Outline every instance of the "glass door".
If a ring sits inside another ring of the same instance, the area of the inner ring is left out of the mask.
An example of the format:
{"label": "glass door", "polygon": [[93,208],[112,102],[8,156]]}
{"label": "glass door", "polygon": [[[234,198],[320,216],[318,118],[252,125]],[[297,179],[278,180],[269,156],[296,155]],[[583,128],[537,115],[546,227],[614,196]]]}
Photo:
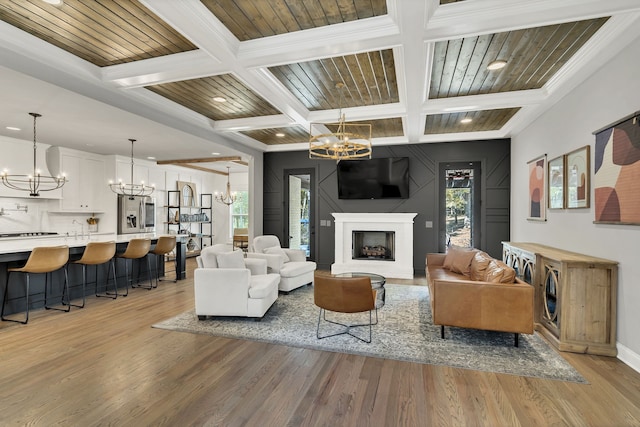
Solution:
{"label": "glass door", "polygon": [[286,195],[285,204],[286,225],[285,236],[290,241],[281,243],[293,249],[304,249],[308,259],[314,259],[315,231],[313,216],[313,182],[314,170],[285,170]]}
{"label": "glass door", "polygon": [[463,247],[479,247],[480,237],[480,169],[478,162],[443,163],[440,168],[440,236],[439,249],[442,253],[451,245]]}

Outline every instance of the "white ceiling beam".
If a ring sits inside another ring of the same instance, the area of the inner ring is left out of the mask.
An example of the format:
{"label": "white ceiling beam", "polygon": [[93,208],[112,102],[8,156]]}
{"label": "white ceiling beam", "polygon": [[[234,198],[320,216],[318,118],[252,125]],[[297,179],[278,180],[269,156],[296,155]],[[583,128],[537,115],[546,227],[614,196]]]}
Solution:
{"label": "white ceiling beam", "polygon": [[179,32],[199,48],[203,50],[213,58],[222,63],[228,58],[229,53],[236,54],[240,43],[230,31],[198,0],[138,0],[144,5]]}
{"label": "white ceiling beam", "polygon": [[482,1],[465,1],[444,5],[438,8],[428,23],[424,36],[426,41],[436,41],[461,38],[476,35],[496,33],[527,28],[577,21],[632,12],[640,10],[640,1],[636,0],[535,0],[486,0]]}
{"label": "white ceiling beam", "polygon": [[286,127],[299,126],[298,122],[293,122],[289,117],[283,114],[278,115],[274,115],[224,120],[215,121],[214,130],[221,132],[235,132],[247,130],[265,129]]}
{"label": "white ceiling beam", "polygon": [[112,83],[124,88],[140,87],[222,74],[229,72],[228,66],[221,63],[202,50],[195,50],[121,64],[101,68],[102,80],[106,83]]}
{"label": "white ceiling beam", "polygon": [[[345,116],[347,122],[366,120],[373,120],[391,117],[398,117],[406,115],[406,108],[400,103],[388,104],[357,107],[342,108],[342,112]],[[309,122],[331,123],[339,121],[339,109],[334,109],[330,110],[325,110],[311,111],[308,116]]]}
{"label": "white ceiling beam", "polygon": [[422,0],[403,0],[396,3],[397,22],[401,33],[402,48],[395,51],[399,53],[396,57],[396,73],[399,84],[401,102],[405,105],[407,113],[404,121],[405,127],[404,131],[409,143],[416,143],[424,132],[424,117],[421,113],[421,107],[424,102],[427,91],[427,76],[431,67],[427,59],[432,55],[429,50],[429,46],[417,35],[423,33],[425,18],[430,14],[429,7],[433,3]]}
{"label": "white ceiling beam", "polygon": [[389,48],[396,46],[400,43],[397,25],[389,16],[380,16],[320,27],[246,41],[241,43],[238,55],[238,61],[245,67],[264,67],[315,60],[323,58],[339,56]]}
{"label": "white ceiling beam", "polygon": [[529,90],[478,95],[474,95],[435,99],[427,100],[422,107],[422,113],[427,114],[439,114],[454,113],[462,111],[477,111],[516,107],[528,105],[538,105],[544,102],[548,96],[548,92],[544,89]]}

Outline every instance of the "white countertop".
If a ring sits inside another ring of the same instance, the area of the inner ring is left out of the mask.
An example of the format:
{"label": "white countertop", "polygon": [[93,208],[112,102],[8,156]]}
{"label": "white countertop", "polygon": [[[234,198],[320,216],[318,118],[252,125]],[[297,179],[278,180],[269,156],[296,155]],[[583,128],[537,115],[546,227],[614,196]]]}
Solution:
{"label": "white countertop", "polygon": [[[71,247],[84,247],[90,242],[114,241],[117,243],[123,243],[135,238],[147,238],[156,239],[163,235],[168,235],[165,233],[150,233],[128,234],[118,235],[114,233],[96,233],[89,236],[66,236],[62,235],[29,237],[7,238],[0,239],[0,254],[12,253],[30,251],[35,247],[46,246],[56,246],[65,245]],[[175,237],[187,237],[189,236],[180,234]]]}

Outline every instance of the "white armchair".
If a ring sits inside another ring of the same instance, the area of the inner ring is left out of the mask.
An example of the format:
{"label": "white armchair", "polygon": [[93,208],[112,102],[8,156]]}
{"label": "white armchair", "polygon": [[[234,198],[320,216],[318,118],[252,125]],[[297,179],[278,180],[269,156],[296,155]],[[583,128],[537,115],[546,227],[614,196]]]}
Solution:
{"label": "white armchair", "polygon": [[276,273],[280,275],[280,282],[278,287],[280,291],[287,292],[307,284],[313,284],[316,267],[316,262],[306,260],[306,254],[304,250],[296,249],[282,248],[278,237],[273,235],[255,236],[250,252],[247,255],[248,259],[263,259],[267,261],[268,271],[271,273]]}
{"label": "white armchair", "polygon": [[267,274],[267,261],[260,259],[244,259],[243,251],[233,251],[232,246],[219,244],[204,248],[197,260],[198,267],[195,271],[194,278],[195,311],[200,321],[207,316],[241,316],[261,318],[276,300],[278,296],[278,284],[281,277],[275,273]]}

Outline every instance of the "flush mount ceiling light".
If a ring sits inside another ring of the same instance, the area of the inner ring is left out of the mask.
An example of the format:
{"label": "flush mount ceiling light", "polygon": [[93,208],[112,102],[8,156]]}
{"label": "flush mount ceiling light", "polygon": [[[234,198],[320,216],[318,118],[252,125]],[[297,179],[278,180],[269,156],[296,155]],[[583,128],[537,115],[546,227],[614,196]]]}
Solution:
{"label": "flush mount ceiling light", "polygon": [[37,152],[36,137],[36,119],[42,115],[36,113],[29,113],[33,118],[33,173],[30,175],[12,175],[5,171],[0,174],[0,179],[5,186],[12,189],[22,191],[28,191],[30,196],[35,197],[40,196],[39,191],[51,191],[62,187],[66,182],[66,178],[64,175],[55,177],[41,174],[36,165]]}
{"label": "flush mount ceiling light", "polygon": [[507,61],[503,60],[494,60],[487,65],[487,69],[490,70],[497,70],[501,69],[505,67],[507,63]]}
{"label": "flush mount ceiling light", "polygon": [[[340,161],[367,158],[371,158],[372,149],[371,144],[371,135],[372,125],[359,123],[355,124],[346,123],[345,115],[342,112],[342,103],[344,96],[344,83],[338,82],[335,87],[340,91],[339,120],[337,123],[310,123],[309,158],[330,159]],[[313,135],[313,131],[314,127],[321,127],[327,129],[327,133]]]}
{"label": "flush mount ceiling light", "polygon": [[277,133],[276,132],[275,136],[281,138],[285,136],[285,134],[281,132]]}
{"label": "flush mount ceiling light", "polygon": [[212,98],[212,100],[216,102],[223,103],[227,101],[227,99],[221,96],[217,96]]}
{"label": "flush mount ceiling light", "polygon": [[63,1],[64,0],[43,0],[44,2],[55,6],[59,6],[62,5]]}
{"label": "flush mount ceiling light", "polygon": [[470,118],[466,117],[468,118],[464,118],[459,122],[465,124],[470,123],[472,122],[472,118]]}
{"label": "flush mount ceiling light", "polygon": [[215,200],[228,206],[234,203],[236,199],[236,194],[231,192],[230,181],[229,182],[230,173],[230,169],[231,168],[227,167],[227,177],[226,192],[223,194],[219,194],[216,192],[214,196]]}
{"label": "flush mount ceiling light", "polygon": [[19,131],[22,129],[20,128],[11,126],[7,126],[6,129],[8,130],[15,131]]}
{"label": "flush mount ceiling light", "polygon": [[143,180],[140,184],[134,184],[133,181],[134,169],[133,146],[135,139],[128,139],[131,143],[131,162],[130,183],[126,184],[121,181],[120,179],[118,183],[109,182],[109,184],[111,191],[117,194],[127,196],[131,199],[135,196],[147,196],[153,193],[155,189],[153,186],[145,185]]}

